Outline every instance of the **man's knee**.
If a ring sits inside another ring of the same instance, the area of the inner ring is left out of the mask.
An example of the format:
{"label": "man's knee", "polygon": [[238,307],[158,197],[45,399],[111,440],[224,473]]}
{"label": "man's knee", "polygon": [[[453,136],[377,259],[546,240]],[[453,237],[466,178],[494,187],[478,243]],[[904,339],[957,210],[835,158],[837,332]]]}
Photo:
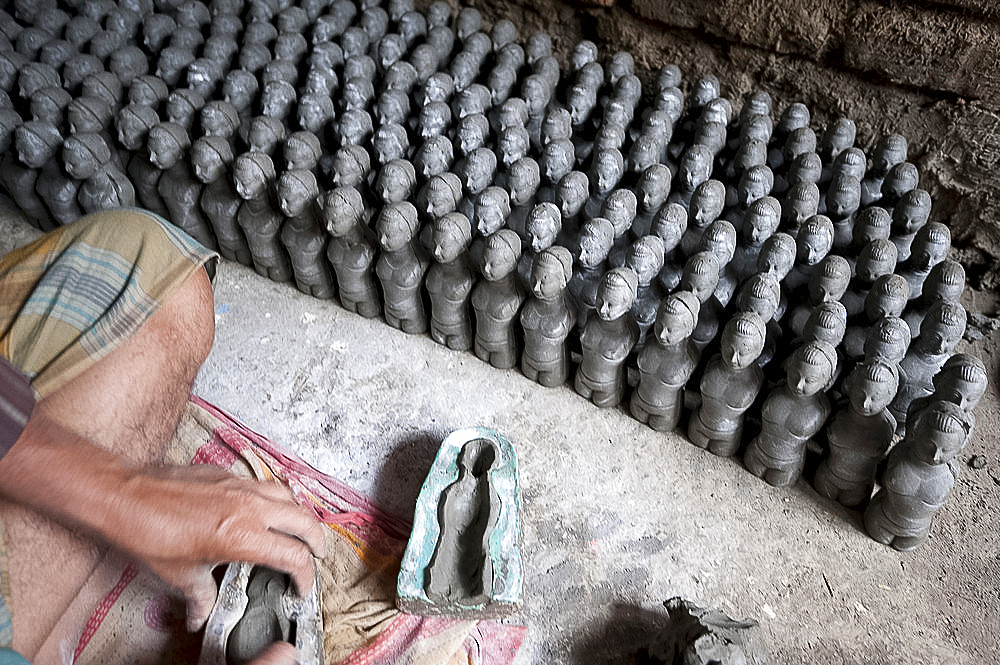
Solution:
{"label": "man's knee", "polygon": [[205,270],[199,268],[168,299],[150,322],[157,326],[162,326],[166,333],[168,343],[193,366],[195,373],[207,357],[214,341],[214,300],[211,282]]}

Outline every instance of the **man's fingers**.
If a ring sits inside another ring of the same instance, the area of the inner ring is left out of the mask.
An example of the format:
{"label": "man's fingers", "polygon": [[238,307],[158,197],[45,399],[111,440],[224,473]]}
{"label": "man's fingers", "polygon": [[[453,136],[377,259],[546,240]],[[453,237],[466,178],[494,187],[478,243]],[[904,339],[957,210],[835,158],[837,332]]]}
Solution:
{"label": "man's fingers", "polygon": [[267,647],[264,651],[253,660],[249,665],[296,665],[296,653],[293,645],[286,642],[276,642]]}
{"label": "man's fingers", "polygon": [[215,604],[217,595],[217,587],[210,568],[206,566],[202,566],[193,570],[190,574],[190,582],[186,587],[181,589],[186,599],[187,619],[187,628],[191,633],[199,630],[207,620]]}

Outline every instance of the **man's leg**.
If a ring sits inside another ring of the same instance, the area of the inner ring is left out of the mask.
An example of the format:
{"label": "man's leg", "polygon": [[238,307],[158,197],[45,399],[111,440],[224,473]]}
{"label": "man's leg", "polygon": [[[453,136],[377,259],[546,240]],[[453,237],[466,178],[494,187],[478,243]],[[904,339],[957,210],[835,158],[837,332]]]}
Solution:
{"label": "man's leg", "polygon": [[[36,407],[79,434],[142,465],[157,462],[174,433],[195,377],[210,350],[214,334],[214,312],[211,285],[204,270],[197,270],[130,339],[65,385],[40,401]],[[102,548],[85,537],[73,533],[32,512],[7,503],[0,503],[13,597],[14,649],[32,659],[99,560]],[[77,635],[52,636],[55,642],[78,639]]]}

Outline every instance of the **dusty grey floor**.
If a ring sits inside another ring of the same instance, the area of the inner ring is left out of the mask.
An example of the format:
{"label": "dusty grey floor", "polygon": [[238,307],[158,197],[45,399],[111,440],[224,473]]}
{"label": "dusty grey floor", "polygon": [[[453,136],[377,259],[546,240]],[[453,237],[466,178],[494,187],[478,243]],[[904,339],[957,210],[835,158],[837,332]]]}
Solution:
{"label": "dusty grey floor", "polygon": [[[291,286],[270,283],[244,267],[223,263],[216,280],[217,342],[197,381],[195,392],[396,512],[408,514],[440,441],[451,430],[478,423],[496,428],[513,441],[519,454],[524,505],[525,609],[516,620],[529,628],[517,663],[625,663],[623,656],[649,640],[663,614],[660,603],[673,595],[759,621],[773,663],[999,663],[1000,559],[998,555],[1000,468],[996,447],[998,403],[994,384],[979,411],[979,431],[962,460],[981,455],[988,465],[978,471],[966,466],[948,505],[940,512],[930,541],[916,553],[900,554],[873,542],[862,532],[859,515],[821,500],[804,481],[789,490],[775,490],[747,473],[736,460],[717,459],[678,437],[654,433],[618,409],[599,411],[567,387],[544,389],[515,372],[491,369],[470,354],[449,351],[423,336],[410,336],[296,292]],[[974,347],[996,371],[993,339]],[[0,222],[0,240],[12,233]]]}

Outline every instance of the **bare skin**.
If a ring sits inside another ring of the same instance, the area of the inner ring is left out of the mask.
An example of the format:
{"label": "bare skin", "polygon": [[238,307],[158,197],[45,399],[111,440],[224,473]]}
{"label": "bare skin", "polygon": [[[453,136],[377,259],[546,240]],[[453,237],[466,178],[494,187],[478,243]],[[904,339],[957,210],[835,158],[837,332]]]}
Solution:
{"label": "bare skin", "polygon": [[[197,630],[205,622],[217,595],[211,569],[222,562],[247,560],[290,573],[300,591],[310,589],[314,577],[310,553],[321,550],[322,526],[295,503],[288,489],[238,478],[216,467],[170,467],[159,462],[174,432],[198,370],[210,350],[214,334],[212,288],[205,272],[199,270],[130,338],[90,368],[38,402],[21,437],[0,463],[0,506],[11,573],[14,648],[34,662],[57,662],[61,643],[75,645],[84,625],[59,620],[109,546],[136,558],[187,599],[188,629]],[[281,646],[267,651],[255,664],[294,662],[294,650]]]}

